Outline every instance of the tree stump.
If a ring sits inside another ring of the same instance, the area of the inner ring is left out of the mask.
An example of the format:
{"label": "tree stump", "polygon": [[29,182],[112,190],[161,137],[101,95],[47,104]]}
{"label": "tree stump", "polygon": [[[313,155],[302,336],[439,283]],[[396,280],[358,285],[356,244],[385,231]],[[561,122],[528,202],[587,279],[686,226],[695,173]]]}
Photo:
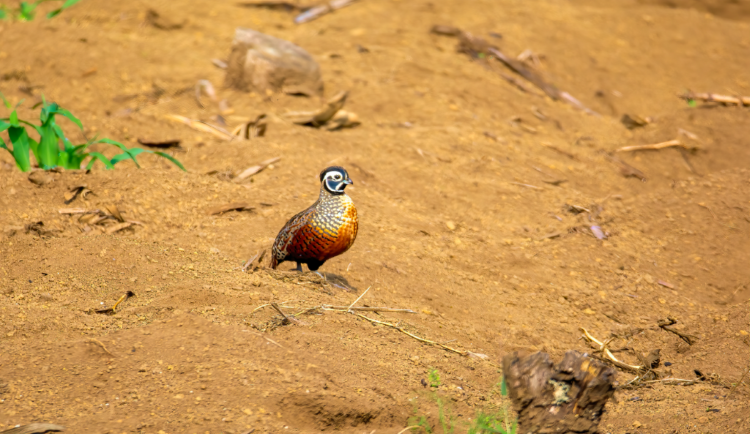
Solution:
{"label": "tree stump", "polygon": [[228,60],[225,81],[225,86],[245,91],[253,90],[263,92],[267,90],[283,92],[289,94],[301,94],[309,96],[322,96],[323,86],[319,65],[306,50],[290,42],[246,28],[237,28],[235,34],[230,55]]}
{"label": "tree stump", "polygon": [[608,367],[575,351],[568,351],[560,364],[554,366],[547,353],[536,353],[520,359],[516,353],[503,357],[503,370],[509,395],[519,415],[519,434],[576,433],[597,433],[597,428],[607,402],[614,394],[615,371]]}

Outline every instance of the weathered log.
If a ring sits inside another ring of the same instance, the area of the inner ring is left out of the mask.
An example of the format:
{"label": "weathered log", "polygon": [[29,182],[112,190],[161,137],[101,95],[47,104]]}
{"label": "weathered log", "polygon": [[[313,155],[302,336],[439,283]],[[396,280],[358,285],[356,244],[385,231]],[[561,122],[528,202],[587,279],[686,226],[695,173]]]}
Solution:
{"label": "weathered log", "polygon": [[608,367],[586,356],[574,351],[568,351],[559,365],[554,365],[547,353],[536,353],[520,359],[516,352],[503,358],[503,370],[510,397],[519,415],[519,434],[533,433],[538,434],[554,433],[559,434],[592,434],[596,432],[607,402],[614,394],[615,371]]}

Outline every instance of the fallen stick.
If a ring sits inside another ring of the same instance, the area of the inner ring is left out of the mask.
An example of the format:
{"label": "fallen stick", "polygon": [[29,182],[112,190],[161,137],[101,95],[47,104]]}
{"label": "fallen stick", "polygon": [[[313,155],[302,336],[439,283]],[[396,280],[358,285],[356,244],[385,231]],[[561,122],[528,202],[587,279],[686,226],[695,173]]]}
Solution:
{"label": "fallen stick", "polygon": [[349,310],[356,311],[383,312],[410,313],[418,313],[410,309],[400,308],[378,307],[355,307],[324,305],[323,304],[320,308],[324,310],[339,311],[345,311]]}
{"label": "fallen stick", "polygon": [[268,159],[256,165],[250,167],[246,169],[234,178],[232,182],[238,183],[262,171],[272,164],[280,161],[281,157],[277,157]]}
{"label": "fallen stick", "polygon": [[0,434],[41,434],[51,432],[55,432],[66,431],[64,426],[46,423],[34,423],[21,426],[17,426],[8,430],[1,431]]}
{"label": "fallen stick", "polygon": [[632,371],[639,372],[645,368],[643,366],[631,365],[625,363],[620,361],[614,356],[610,350],[606,348],[606,343],[602,343],[594,337],[584,328],[580,328],[580,330],[583,334],[584,339],[599,346],[598,350],[602,351],[606,358],[616,366],[624,369]]}
{"label": "fallen stick", "polygon": [[629,152],[643,150],[657,150],[672,147],[678,147],[690,150],[698,148],[686,145],[679,140],[675,139],[672,140],[655,144],[645,145],[638,145],[628,146],[622,147],[617,149],[616,152]]}
{"label": "fallen stick", "polygon": [[475,36],[468,32],[446,26],[435,26],[432,31],[435,33],[460,37],[459,50],[475,57],[485,53],[491,55],[528,81],[540,89],[547,95],[554,100],[562,100],[576,108],[592,115],[599,116],[596,112],[586,107],[579,101],[567,92],[560,90],[552,84],[548,83],[537,73],[529,69],[520,61],[507,56],[496,47],[491,45],[483,39]]}
{"label": "fallen stick", "polygon": [[58,210],[59,215],[60,214],[66,215],[85,214],[98,214],[102,213],[102,211],[98,209],[87,210],[82,208],[64,208]]}
{"label": "fallen stick", "polygon": [[371,287],[369,287],[350,305],[347,309],[347,311],[351,310],[351,309],[365,294],[369,291]]}
{"label": "fallen stick", "polygon": [[170,120],[184,124],[195,130],[208,133],[225,140],[230,141],[235,137],[228,132],[222,129],[201,121],[191,119],[180,115],[169,114],[164,116]]}
{"label": "fallen stick", "polygon": [[297,24],[302,24],[311,21],[331,12],[349,5],[355,2],[357,0],[333,0],[322,5],[316,6],[309,9],[297,16],[293,21]]}
{"label": "fallen stick", "polygon": [[664,330],[672,333],[678,336],[682,339],[689,345],[693,345],[698,339],[697,337],[690,335],[682,333],[670,327],[678,322],[677,320],[671,317],[667,317],[669,318],[658,320],[657,325]]}
{"label": "fallen stick", "polygon": [[678,95],[678,97],[687,101],[691,101],[698,100],[706,102],[717,102],[725,104],[731,104],[745,106],[750,106],[750,97],[746,97],[742,96],[736,97],[717,94],[709,93],[695,93],[690,92]]}

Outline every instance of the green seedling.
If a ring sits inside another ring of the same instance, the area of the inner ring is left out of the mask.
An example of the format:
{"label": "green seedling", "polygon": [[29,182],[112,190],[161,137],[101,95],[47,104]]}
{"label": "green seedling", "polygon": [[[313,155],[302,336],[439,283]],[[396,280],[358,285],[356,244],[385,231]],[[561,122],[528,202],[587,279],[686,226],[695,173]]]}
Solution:
{"label": "green seedling", "polygon": [[[42,98],[39,126],[18,118],[17,109],[23,102],[23,99],[13,108],[8,118],[0,118],[0,133],[7,130],[11,148],[0,136],[0,148],[6,150],[11,153],[19,169],[24,172],[30,171],[32,167],[30,155],[33,154],[40,168],[47,170],[59,167],[66,169],[80,169],[88,158],[86,169],[90,170],[96,161],[100,161],[108,169],[113,169],[118,162],[128,159],[132,160],[136,166],[140,168],[136,157],[142,153],[151,153],[167,159],[184,171],[183,165],[173,157],[163,152],[146,150],[139,148],[128,148],[121,143],[107,138],[90,140],[83,144],[73,145],[56,122],[56,115],[60,115],[68,119],[83,131],[82,122],[69,112],[55,103],[48,103]],[[86,152],[90,146],[98,143],[107,144],[118,148],[123,152],[109,159],[99,152]],[[27,133],[27,127],[32,129],[39,137],[38,142]],[[11,105],[0,92],[1,99],[10,111]]]}
{"label": "green seedling", "polygon": [[[10,10],[4,5],[0,5],[0,20],[9,19],[11,16],[16,18],[19,21],[32,21],[35,17],[37,7],[42,3],[52,1],[60,1],[58,0],[36,0],[38,1],[30,2],[22,1],[19,5],[18,9],[14,11]],[[64,10],[69,8],[79,2],[81,0],[66,0],[61,7],[52,11],[47,14],[48,19],[56,16]]]}

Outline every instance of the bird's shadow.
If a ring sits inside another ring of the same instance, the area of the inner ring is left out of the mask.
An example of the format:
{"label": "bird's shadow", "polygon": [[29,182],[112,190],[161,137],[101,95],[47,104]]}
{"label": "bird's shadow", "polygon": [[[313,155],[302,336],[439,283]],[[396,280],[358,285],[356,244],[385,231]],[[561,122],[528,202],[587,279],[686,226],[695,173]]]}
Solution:
{"label": "bird's shadow", "polygon": [[333,273],[322,273],[325,277],[327,282],[333,286],[349,291],[356,292],[359,290],[357,288],[350,284],[346,278],[340,275]]}

